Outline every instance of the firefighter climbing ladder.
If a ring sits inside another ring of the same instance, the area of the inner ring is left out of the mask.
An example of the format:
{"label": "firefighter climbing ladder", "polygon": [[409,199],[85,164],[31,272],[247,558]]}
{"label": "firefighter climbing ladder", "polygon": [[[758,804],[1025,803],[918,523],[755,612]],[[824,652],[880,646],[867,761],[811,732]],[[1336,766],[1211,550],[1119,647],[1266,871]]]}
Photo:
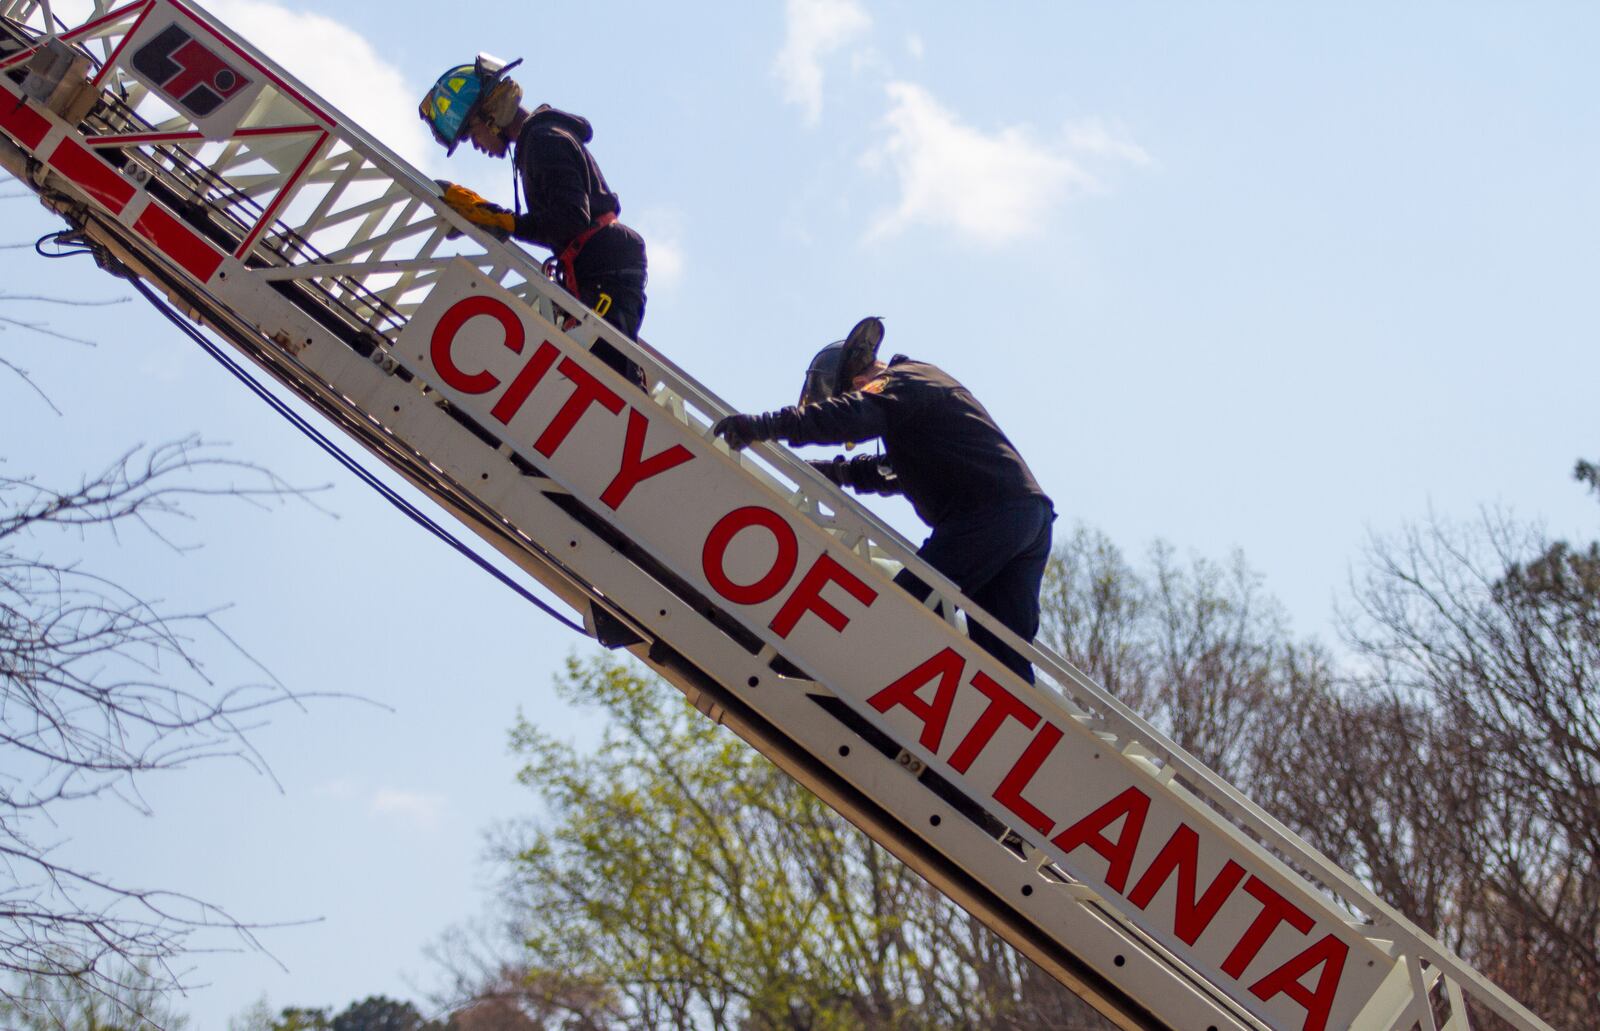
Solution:
{"label": "firefighter climbing ladder", "polygon": [[[730,454],[708,427],[731,409],[660,353],[625,339],[544,277],[531,257],[480,232],[443,205],[436,186],[196,5],[180,0],[78,1],[70,25],[47,0],[0,0],[0,165],[38,192],[107,268],[149,284],[423,491],[584,618],[594,635],[635,655],[1118,1024],[1126,1028],[1467,1029],[1476,1013],[1528,1030],[1547,1026],[1059,657],[1018,640],[916,559],[912,546],[780,447]],[[979,621],[1033,661],[1041,683],[1026,684],[967,641],[962,622]],[[636,390],[588,353],[602,336],[646,368],[649,393]],[[926,605],[895,589],[885,569],[907,564],[935,589]]]}

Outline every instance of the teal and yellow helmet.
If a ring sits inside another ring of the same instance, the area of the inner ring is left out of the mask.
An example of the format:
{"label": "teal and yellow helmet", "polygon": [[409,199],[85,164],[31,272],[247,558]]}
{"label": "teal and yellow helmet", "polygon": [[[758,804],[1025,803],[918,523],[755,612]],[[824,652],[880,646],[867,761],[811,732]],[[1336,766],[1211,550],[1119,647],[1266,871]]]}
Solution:
{"label": "teal and yellow helmet", "polygon": [[486,54],[479,54],[474,64],[453,67],[437,80],[424,97],[419,107],[419,114],[429,126],[436,140],[451,154],[465,134],[468,124],[493,88],[512,68],[521,63],[521,58],[508,63]]}

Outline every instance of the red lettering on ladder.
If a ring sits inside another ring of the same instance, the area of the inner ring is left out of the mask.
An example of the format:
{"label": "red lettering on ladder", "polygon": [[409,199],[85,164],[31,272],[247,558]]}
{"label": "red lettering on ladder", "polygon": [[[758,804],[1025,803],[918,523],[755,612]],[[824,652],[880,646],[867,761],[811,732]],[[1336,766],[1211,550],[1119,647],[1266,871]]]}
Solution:
{"label": "red lettering on ladder", "polygon": [[1222,965],[1222,970],[1235,979],[1240,979],[1279,924],[1286,922],[1302,933],[1308,933],[1314,925],[1313,920],[1253,874],[1245,884],[1245,891],[1263,903],[1262,911],[1242,936]]}
{"label": "red lettering on ladder", "polygon": [[1024,797],[1022,793],[1063,736],[1063,732],[1052,724],[1046,723],[993,793],[993,797],[1041,834],[1048,834],[1055,822]]}
{"label": "red lettering on ladder", "polygon": [[574,383],[574,391],[534,444],[535,450],[546,457],[552,457],[566,439],[583,414],[596,402],[613,414],[619,413],[624,406],[622,398],[571,358],[562,358],[558,371]]}
{"label": "red lettering on ladder", "polygon": [[[778,513],[758,506],[747,506],[733,511],[719,520],[708,535],[702,551],[702,566],[705,577],[715,591],[727,600],[744,605],[758,604],[775,596],[789,580],[796,568],[798,559],[798,543],[794,531]],[[769,570],[750,584],[738,584],[727,575],[724,565],[725,554],[730,543],[742,530],[755,526],[764,527],[776,539],[777,551]]]}
{"label": "red lettering on ladder", "polygon": [[[1306,1010],[1305,1031],[1327,1031],[1351,947],[1332,932],[1286,945],[1280,924],[1310,937],[1318,922],[1234,860],[1226,858],[1207,884],[1200,883],[1201,833],[1181,822],[1136,879],[1134,868],[1153,798],[1138,786],[1129,786],[1048,839],[1064,855],[1086,847],[1106,861],[1104,877],[1087,876],[1143,912],[1171,885],[1171,936],[1192,948],[1227,909],[1238,909],[1245,894],[1262,904],[1220,965],[1220,973],[1241,982],[1255,964],[1267,969],[1247,990],[1264,1003],[1284,998]],[[968,671],[967,659],[954,647],[944,647],[865,699],[868,706],[905,724],[899,710],[919,722],[919,747],[938,759],[964,685],[976,691],[962,710],[976,713],[945,761],[954,775],[967,775],[983,756],[997,752],[983,781],[1006,769],[989,794],[993,801],[1039,835],[1048,836],[1058,827],[1051,791],[1061,787],[1044,769],[1073,725],[1052,724],[1026,699],[981,670]],[[461,393],[483,395],[505,386],[490,415],[509,426],[554,368],[572,382],[572,390],[540,432],[532,448],[549,459],[563,446],[592,407],[626,415],[616,470],[598,500],[617,511],[640,485],[693,460],[694,452],[677,442],[649,454],[651,418],[546,339],[507,384],[487,369],[469,373],[456,364],[452,349],[457,336],[472,319],[484,315],[502,324],[506,349],[520,355],[524,350],[524,326],[514,308],[493,297],[473,295],[446,310],[432,333],[431,357],[444,383]],[[880,593],[825,551],[799,576],[800,539],[787,514],[761,505],[746,505],[724,514],[707,533],[701,553],[702,572],[713,593],[728,602],[746,607],[772,602],[790,590],[767,625],[778,639],[787,639],[808,614],[842,634],[860,614],[842,603],[845,596],[869,609]],[[753,530],[771,536],[771,550],[741,534]],[[732,574],[727,552],[741,544]],[[1237,913],[1227,923],[1236,929],[1245,919]],[[1219,953],[1226,941],[1208,943]]]}
{"label": "red lettering on ladder", "polygon": [[1127,899],[1134,905],[1144,910],[1175,872],[1176,878],[1174,889],[1174,933],[1187,944],[1192,946],[1226,901],[1245,874],[1245,870],[1233,860],[1228,860],[1201,897],[1196,898],[1199,837],[1187,824],[1180,824],[1144,873]]}
{"label": "red lettering on ladder", "polygon": [[[904,708],[924,724],[918,741],[931,753],[937,755],[966,662],[954,649],[946,647],[869,698],[867,703],[882,714],[897,706]],[[917,693],[937,676],[939,683],[932,701],[926,701]]]}
{"label": "red lettering on ladder", "polygon": [[432,334],[430,351],[432,362],[447,385],[465,394],[483,394],[498,386],[501,380],[485,370],[470,375],[459,369],[452,357],[451,348],[462,327],[473,318],[482,315],[490,317],[501,323],[504,330],[504,346],[515,353],[522,353],[525,332],[521,320],[509,306],[495,298],[479,295],[466,298],[456,303],[442,315]]}
{"label": "red lettering on ladder", "polygon": [[991,700],[949,760],[951,767],[959,773],[965,773],[1007,719],[1015,719],[1028,729],[1033,729],[1039,724],[1040,716],[985,673],[977,671],[970,683]]}
{"label": "red lettering on ladder", "polygon": [[[1109,868],[1105,880],[1108,886],[1119,893],[1124,890],[1150,805],[1150,798],[1136,788],[1130,787],[1052,839],[1052,843],[1066,853],[1086,844],[1109,862]],[[1123,821],[1122,829],[1115,840],[1105,837],[1104,830],[1119,819]]]}
{"label": "red lettering on ladder", "polygon": [[505,426],[514,418],[533,390],[543,379],[559,354],[558,348],[546,339],[539,347],[491,410],[491,415]]}
{"label": "red lettering on ladder", "polygon": [[[1264,1002],[1281,993],[1306,1008],[1308,1014],[1303,1031],[1325,1031],[1349,949],[1347,945],[1331,933],[1262,979],[1249,990]],[[1315,989],[1307,989],[1299,980],[1320,964],[1323,968]]]}
{"label": "red lettering on ladder", "polygon": [[815,614],[836,631],[842,632],[851,620],[821,595],[822,588],[829,583],[836,583],[865,607],[870,607],[877,598],[877,592],[851,573],[828,554],[822,553],[771,622],[769,627],[781,638],[787,638],[803,614],[809,612]]}
{"label": "red lettering on ladder", "polygon": [[638,483],[668,471],[691,460],[694,456],[685,446],[675,444],[647,458],[643,458],[643,448],[648,429],[648,419],[640,412],[630,409],[621,467],[601,496],[601,502],[616,511]]}

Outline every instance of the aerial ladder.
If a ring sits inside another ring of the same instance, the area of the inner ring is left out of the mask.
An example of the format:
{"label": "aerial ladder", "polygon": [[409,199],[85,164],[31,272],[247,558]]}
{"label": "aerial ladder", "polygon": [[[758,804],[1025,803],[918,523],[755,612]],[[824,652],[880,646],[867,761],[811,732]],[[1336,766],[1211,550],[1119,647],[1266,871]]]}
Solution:
{"label": "aerial ladder", "polygon": [[[472,226],[442,202],[440,188],[191,0],[96,0],[70,25],[44,0],[0,0],[0,166],[31,188],[103,265],[206,329],[412,484],[580,616],[588,633],[631,653],[1114,1022],[1125,1029],[1463,1031],[1485,1013],[1526,1031],[1547,1025],[1063,659],[1012,634],[916,557],[913,546],[785,449],[767,444],[732,453],[709,430],[731,408],[653,347],[626,338],[547,278],[536,259]],[[1039,683],[1029,685],[968,640],[962,627],[980,623],[1034,663]],[[589,353],[602,338],[644,367],[649,389],[639,390]],[[922,603],[890,582],[893,568],[908,567],[934,590]]]}

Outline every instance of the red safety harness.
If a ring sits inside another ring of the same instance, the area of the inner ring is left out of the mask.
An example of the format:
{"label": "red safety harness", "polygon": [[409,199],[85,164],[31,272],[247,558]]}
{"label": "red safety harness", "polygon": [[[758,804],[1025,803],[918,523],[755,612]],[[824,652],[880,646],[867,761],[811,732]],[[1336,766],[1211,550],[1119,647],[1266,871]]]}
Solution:
{"label": "red safety harness", "polygon": [[590,239],[602,229],[616,222],[618,215],[614,212],[607,212],[599,217],[594,223],[573,237],[564,249],[552,259],[562,284],[569,292],[576,296],[582,296],[575,268],[576,259]]}

